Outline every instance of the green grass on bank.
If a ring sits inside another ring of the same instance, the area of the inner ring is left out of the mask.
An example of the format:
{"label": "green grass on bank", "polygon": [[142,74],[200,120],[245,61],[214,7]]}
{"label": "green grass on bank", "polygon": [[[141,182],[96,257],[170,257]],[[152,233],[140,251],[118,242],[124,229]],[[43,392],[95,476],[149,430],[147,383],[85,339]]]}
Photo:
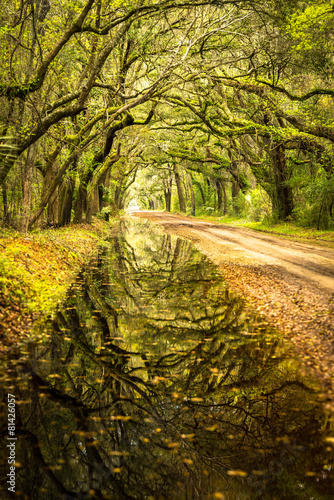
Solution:
{"label": "green grass on bank", "polygon": [[77,225],[71,224],[63,228],[38,231],[25,234],[10,230],[0,230],[0,307],[3,311],[15,306],[23,314],[47,313],[53,310],[58,301],[62,299],[75,276],[83,264],[97,248],[100,241],[110,233],[110,225],[96,218],[92,225],[83,224]]}

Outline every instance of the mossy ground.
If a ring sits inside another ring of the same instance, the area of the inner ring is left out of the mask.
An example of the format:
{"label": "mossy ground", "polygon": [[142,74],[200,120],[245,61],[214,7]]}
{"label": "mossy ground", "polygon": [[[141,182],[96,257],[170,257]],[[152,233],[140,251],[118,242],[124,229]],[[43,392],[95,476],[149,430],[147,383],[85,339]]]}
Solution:
{"label": "mossy ground", "polygon": [[42,314],[47,314],[54,310],[57,304],[65,296],[66,291],[78,272],[82,265],[98,247],[100,241],[110,233],[111,225],[96,218],[92,225],[85,224],[77,225],[71,224],[63,228],[33,232],[26,235],[9,230],[1,230],[0,235],[0,347],[13,346],[29,335],[29,331],[33,322]]}

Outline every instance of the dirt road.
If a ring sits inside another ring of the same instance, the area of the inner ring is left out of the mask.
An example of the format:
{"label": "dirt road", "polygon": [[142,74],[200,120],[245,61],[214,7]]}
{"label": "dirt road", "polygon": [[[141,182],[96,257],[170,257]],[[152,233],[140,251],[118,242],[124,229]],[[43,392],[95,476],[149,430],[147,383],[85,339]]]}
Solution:
{"label": "dirt road", "polygon": [[326,394],[328,406],[334,408],[334,250],[296,242],[242,228],[216,224],[191,218],[174,215],[163,212],[140,211],[129,214],[163,225],[165,232],[189,239],[218,266],[233,288],[244,294],[257,309],[267,316],[269,321],[282,330],[289,336],[301,355],[308,371],[310,367],[322,381]]}
{"label": "dirt road", "polygon": [[192,240],[208,255],[219,258],[219,263],[230,262],[249,264],[281,266],[283,270],[297,276],[303,281],[309,282],[317,286],[323,291],[334,293],[334,250],[288,241],[277,237],[265,235],[252,230],[223,225],[219,225],[206,221],[202,221],[160,212],[140,211],[142,212],[132,212],[132,215],[147,218],[152,221],[160,223],[169,231]]}

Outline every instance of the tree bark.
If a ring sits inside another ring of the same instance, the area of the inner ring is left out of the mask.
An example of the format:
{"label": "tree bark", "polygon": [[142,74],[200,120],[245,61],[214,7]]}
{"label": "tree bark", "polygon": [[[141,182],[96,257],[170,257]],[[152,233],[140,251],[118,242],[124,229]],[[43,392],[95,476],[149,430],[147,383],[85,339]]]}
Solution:
{"label": "tree bark", "polygon": [[219,212],[221,211],[223,202],[223,197],[222,184],[221,179],[216,179],[217,193],[217,207]]}
{"label": "tree bark", "polygon": [[288,170],[286,162],[285,151],[282,143],[275,145],[275,146],[271,153],[272,162],[274,170],[274,181],[275,183],[273,197],[273,207],[279,220],[286,220],[287,218],[292,216],[294,206],[293,201],[292,189],[287,183],[289,176]]}
{"label": "tree bark", "polygon": [[87,205],[87,185],[81,178],[80,184],[78,190],[75,206],[74,223],[82,223],[83,219],[83,215],[86,211]]}
{"label": "tree bark", "polygon": [[174,175],[177,188],[178,195],[179,201],[179,207],[181,212],[186,212],[186,205],[184,193],[182,184],[182,180],[179,171],[178,165],[174,163],[173,171],[174,169]]}
{"label": "tree bark", "polygon": [[206,199],[205,195],[204,190],[200,182],[198,182],[200,181],[196,182],[196,184],[200,192],[202,200],[203,205],[207,204],[206,203]]}
{"label": "tree bark", "polygon": [[[43,200],[47,193],[49,188],[53,183],[55,179],[56,175],[56,163],[57,157],[61,150],[61,146],[57,146],[47,159],[45,167],[38,168],[43,176],[43,182],[41,192],[41,199]],[[47,225],[58,225],[58,188],[54,188],[56,189],[50,198],[47,204]]]}
{"label": "tree bark", "polygon": [[73,201],[73,197],[75,186],[75,180],[72,178],[68,178],[64,180],[62,185],[60,189],[59,200],[59,209],[58,222],[60,226],[65,226],[71,222],[71,217]]}
{"label": "tree bark", "polygon": [[171,189],[167,187],[164,188],[164,189],[165,207],[166,211],[170,212],[171,210]]}
{"label": "tree bark", "polygon": [[44,196],[41,201],[40,205],[37,211],[30,217],[29,224],[28,228],[31,229],[35,222],[40,218],[44,211],[46,206],[52,198],[58,186],[61,184],[63,177],[67,170],[74,161],[77,161],[77,158],[80,153],[76,150],[69,156],[60,169],[52,183],[48,188]]}
{"label": "tree bark", "polygon": [[23,175],[22,193],[23,195],[22,203],[23,209],[19,226],[19,230],[23,232],[29,231],[28,230],[29,219],[32,202],[32,183],[33,165],[34,167],[36,148],[32,145],[27,152],[27,156],[22,173]]}
{"label": "tree bark", "polygon": [[232,203],[233,209],[237,216],[238,214],[239,216],[240,210],[236,202],[236,199],[237,197],[240,192],[240,185],[236,182],[234,178],[232,180],[231,189],[232,199]]}
{"label": "tree bark", "polygon": [[6,225],[9,221],[8,201],[7,194],[7,186],[5,181],[2,186],[2,191],[3,209],[3,220]]}
{"label": "tree bark", "polygon": [[222,184],[221,182],[223,192],[224,200],[223,214],[226,215],[227,213],[227,195],[225,185],[223,181]]}
{"label": "tree bark", "polygon": [[[120,157],[120,143],[115,154],[115,155],[110,158],[106,158],[104,162],[95,168],[94,171],[88,171],[89,177],[85,179],[86,185],[90,181],[89,187],[84,193],[86,197],[86,221],[91,224],[92,217],[95,213],[99,211],[102,202],[101,197],[99,191],[99,183],[105,180],[108,172],[112,165],[118,161]],[[119,202],[119,198],[116,204],[118,209]],[[109,154],[110,150],[108,147],[107,154]],[[121,183],[121,188],[122,186],[123,178],[122,176]]]}
{"label": "tree bark", "polygon": [[193,186],[193,182],[192,177],[193,176],[189,175],[189,184],[191,203],[192,209],[191,213],[194,217],[196,214],[196,207],[195,196]]}

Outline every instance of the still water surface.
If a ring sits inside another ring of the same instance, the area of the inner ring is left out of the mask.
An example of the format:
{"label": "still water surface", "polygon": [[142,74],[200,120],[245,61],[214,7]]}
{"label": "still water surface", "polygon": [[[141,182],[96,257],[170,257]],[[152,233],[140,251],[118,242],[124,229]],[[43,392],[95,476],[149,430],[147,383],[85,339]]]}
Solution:
{"label": "still water surface", "polygon": [[[334,497],[333,480],[334,434],[332,417],[323,412],[320,394],[313,380],[300,373],[293,351],[264,320],[249,309],[242,298],[231,292],[213,264],[187,241],[161,233],[151,224],[137,220],[122,221],[102,247],[99,254],[81,274],[56,314],[37,328],[35,341],[23,347],[21,353],[8,359],[1,373],[1,424],[3,444],[7,435],[7,392],[16,396],[16,495],[33,500],[64,499],[169,499],[174,500],[213,499],[329,499]],[[5,443],[1,449],[2,498],[11,498],[6,485],[8,450]]]}

